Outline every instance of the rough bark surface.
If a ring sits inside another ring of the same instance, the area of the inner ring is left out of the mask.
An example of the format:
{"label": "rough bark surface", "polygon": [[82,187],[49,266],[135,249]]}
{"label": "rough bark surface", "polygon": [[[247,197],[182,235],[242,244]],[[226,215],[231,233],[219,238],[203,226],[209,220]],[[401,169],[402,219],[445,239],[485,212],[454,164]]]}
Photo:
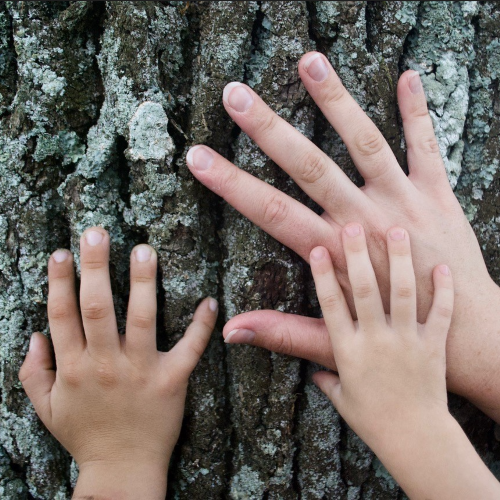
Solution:
{"label": "rough bark surface", "polygon": [[[265,307],[314,316],[319,313],[307,265],[195,181],[185,165],[185,155],[191,144],[206,143],[248,171],[317,209],[279,168],[229,120],[222,106],[222,88],[232,80],[247,82],[278,113],[324,149],[357,183],[359,179],[344,145],[319,112],[298,78],[297,63],[303,53],[316,48],[328,56],[349,90],[384,134],[405,169],[405,146],[396,99],[397,76],[410,67],[420,72],[437,136],[451,182],[478,235],[492,276],[500,283],[500,170],[500,11],[496,2],[177,2],[0,2],[0,497],[7,499],[69,499],[77,471],[69,456],[40,424],[16,377],[33,330],[48,332],[46,314],[46,259],[56,247],[70,247],[78,259],[78,237],[85,227],[97,224],[106,228],[112,236],[112,276],[118,316],[123,327],[128,285],[128,252],[136,243],[149,241],[159,252],[159,349],[169,349],[182,333],[198,300],[208,294],[218,297],[222,308],[220,324],[239,312]],[[184,427],[170,470],[169,499],[397,499],[405,497],[369,449],[351,432],[309,379],[316,367],[304,361],[245,346],[225,346],[218,331],[192,378]],[[465,400],[451,396],[451,409],[492,471],[500,478],[500,430]]]}

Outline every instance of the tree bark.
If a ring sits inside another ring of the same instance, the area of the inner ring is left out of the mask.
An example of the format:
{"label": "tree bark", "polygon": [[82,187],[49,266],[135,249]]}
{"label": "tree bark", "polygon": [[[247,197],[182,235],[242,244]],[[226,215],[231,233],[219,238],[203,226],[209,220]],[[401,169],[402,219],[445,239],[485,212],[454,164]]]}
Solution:
{"label": "tree bark", "polygon": [[[342,142],[315,106],[298,77],[297,62],[309,49],[325,52],[353,96],[381,130],[405,170],[406,152],[396,97],[397,77],[408,68],[424,70],[422,80],[448,176],[479,238],[492,276],[500,283],[500,237],[497,229],[500,206],[500,97],[500,13],[495,2],[297,2],[293,1],[195,2],[0,2],[0,475],[1,499],[69,499],[77,472],[68,455],[39,422],[16,377],[33,330],[49,333],[46,319],[47,257],[58,247],[72,248],[78,266],[78,237],[87,226],[103,225],[112,237],[112,276],[118,320],[123,330],[128,293],[128,255],[133,245],[148,241],[159,254],[159,349],[169,349],[181,336],[199,299],[209,294],[218,298],[221,305],[219,328],[191,380],[184,427],[171,464],[168,497],[184,499],[400,499],[404,495],[370,450],[354,435],[310,380],[316,365],[247,346],[225,346],[220,331],[225,321],[241,312],[264,307],[311,316],[320,314],[307,264],[199,184],[186,168],[185,155],[191,144],[206,143],[250,173],[274,185],[314,209],[319,210],[275,164],[228,118],[222,105],[222,88],[230,81],[246,81],[277,112],[327,152],[355,182],[361,181]],[[491,470],[500,474],[500,429],[463,399],[450,395],[450,408]]]}

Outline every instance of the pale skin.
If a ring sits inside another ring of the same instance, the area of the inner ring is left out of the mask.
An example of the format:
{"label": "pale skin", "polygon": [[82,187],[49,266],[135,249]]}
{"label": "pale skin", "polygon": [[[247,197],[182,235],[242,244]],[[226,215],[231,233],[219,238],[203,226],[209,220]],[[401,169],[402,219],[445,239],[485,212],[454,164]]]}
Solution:
{"label": "pale skin", "polygon": [[[432,268],[444,261],[454,270],[456,305],[447,342],[447,389],[467,398],[500,423],[500,317],[500,290],[489,275],[476,238],[448,182],[418,73],[410,70],[403,73],[398,81],[397,94],[405,134],[409,172],[406,176],[379,130],[349,94],[325,56],[317,52],[309,52],[301,58],[298,68],[302,82],[325,116],[341,137],[366,184],[358,189],[328,156],[273,111],[250,87],[238,82],[229,83],[224,90],[223,101],[226,110],[239,127],[254,140],[267,155],[291,176],[302,189],[325,210],[320,216],[287,195],[237,167],[206,145],[197,145],[190,149],[185,160],[195,177],[260,227],[309,262],[310,251],[317,246],[324,246],[329,251],[351,312],[355,312],[341,241],[341,227],[355,219],[365,227],[373,265],[379,284],[385,311],[389,308],[389,263],[386,250],[386,231],[393,226],[405,227],[412,239],[417,287],[418,320],[425,321],[432,299]],[[267,310],[247,312],[231,319],[222,331],[227,343],[245,343],[304,358],[336,370],[334,354],[330,348],[330,339],[324,320]]]}
{"label": "pale skin", "polygon": [[80,472],[73,499],[164,499],[167,486],[167,470],[171,455],[180,433],[189,377],[204,351],[214,327],[217,315],[217,300],[208,297],[200,303],[184,336],[169,352],[158,352],[156,345],[156,252],[149,245],[139,245],[133,249],[130,259],[130,294],[125,335],[119,335],[113,305],[108,266],[109,260],[110,238],[105,229],[94,227],[85,231],[80,241],[81,263],[80,311],[77,304],[72,254],[66,250],[56,250],[48,261],[49,284],[48,315],[57,368],[53,364],[48,338],[35,331],[30,342],[30,348],[19,374],[19,378],[38,415],[48,429],[72,455],[78,464]]}
{"label": "pale skin", "polygon": [[338,374],[322,371],[314,373],[314,381],[329,398],[353,430],[368,444],[411,499],[467,500],[473,498],[488,500],[500,498],[500,485],[479,457],[461,428],[448,411],[446,383],[446,339],[452,316],[454,297],[453,282],[448,265],[437,265],[431,272],[434,290],[432,303],[424,325],[417,322],[416,280],[412,264],[409,235],[403,228],[393,227],[387,233],[388,259],[390,263],[390,314],[386,314],[367,248],[365,234],[360,224],[350,223],[343,228],[341,236],[347,264],[348,275],[358,320],[354,321],[337,278],[328,249],[319,245],[310,252],[310,263],[319,301],[336,360]]}

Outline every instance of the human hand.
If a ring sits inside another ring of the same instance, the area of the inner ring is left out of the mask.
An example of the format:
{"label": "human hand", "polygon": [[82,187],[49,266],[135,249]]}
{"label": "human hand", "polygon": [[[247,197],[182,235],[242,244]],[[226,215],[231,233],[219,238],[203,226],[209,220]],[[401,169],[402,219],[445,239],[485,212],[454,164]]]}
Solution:
{"label": "human hand", "polygon": [[183,338],[168,353],[158,352],[156,346],[156,252],[147,245],[138,245],[132,252],[130,262],[130,294],[125,337],[118,334],[108,270],[110,243],[109,234],[100,227],[86,230],[80,241],[81,259],[80,315],[76,298],[72,254],[66,250],[58,250],[52,254],[48,264],[49,280],[48,315],[57,366],[55,371],[48,339],[40,333],[33,333],[29,351],[18,376],[38,415],[48,429],[74,457],[79,466],[80,473],[74,498],[108,494],[113,498],[164,498],[168,464],[180,432],[189,377],[203,353],[215,324],[218,303],[209,297],[199,305]]}
{"label": "human hand", "polygon": [[440,265],[433,269],[434,299],[425,324],[417,323],[416,287],[408,232],[400,228],[391,228],[387,234],[387,246],[390,265],[390,315],[385,314],[375,274],[370,260],[363,228],[357,222],[344,226],[341,234],[358,321],[353,320],[342,290],[338,282],[328,249],[320,246],[311,250],[310,263],[319,301],[335,355],[338,375],[323,370],[314,374],[314,381],[330,399],[343,417],[358,435],[375,451],[393,440],[395,435],[416,429],[422,419],[430,421],[448,414],[446,383],[446,339],[452,316],[454,296],[453,283],[448,266]]}
{"label": "human hand", "polygon": [[432,274],[434,286],[433,301],[425,324],[417,323],[415,276],[412,263],[409,235],[405,230],[395,227],[387,232],[387,246],[390,265],[390,315],[386,315],[366,244],[363,228],[356,223],[344,226],[341,234],[358,321],[354,321],[336,276],[328,249],[320,246],[311,251],[310,262],[319,301],[335,355],[338,375],[323,371],[313,374],[314,381],[329,398],[349,425],[372,449],[410,498],[438,498],[443,499],[498,498],[500,485],[481,460],[458,424],[448,412],[445,373],[445,344],[453,310],[454,290],[449,268],[444,264],[434,267]]}
{"label": "human hand", "polygon": [[[405,227],[412,238],[418,297],[418,317],[422,322],[428,313],[432,298],[431,270],[440,262],[447,262],[455,271],[456,306],[447,345],[448,389],[467,397],[494,417],[500,419],[500,412],[495,409],[500,399],[500,382],[492,382],[492,373],[496,373],[500,344],[494,342],[498,332],[495,303],[500,307],[500,292],[489,276],[477,240],[449,184],[436,140],[419,76],[416,71],[406,71],[399,79],[397,92],[408,152],[409,177],[405,175],[389,146],[377,128],[347,91],[326,58],[316,51],[304,55],[299,63],[299,74],[307,90],[345,143],[356,166],[366,181],[362,188],[357,188],[330,158],[294,128],[270,109],[252,89],[238,82],[229,83],[224,90],[223,102],[228,113],[241,129],[251,137],[271,159],[292,176],[300,187],[325,210],[321,216],[275,188],[243,171],[206,146],[196,146],[187,153],[187,164],[195,177],[271,235],[295,251],[308,262],[311,248],[321,245],[327,248],[335,265],[338,278],[352,313],[354,308],[340,236],[342,226],[355,219],[365,227],[371,255],[385,310],[389,307],[388,263],[385,239],[386,231],[393,226]],[[272,311],[251,311],[232,318],[226,325],[223,334],[228,343],[246,343],[305,358],[334,369],[335,361],[330,349],[328,333],[322,320]]]}

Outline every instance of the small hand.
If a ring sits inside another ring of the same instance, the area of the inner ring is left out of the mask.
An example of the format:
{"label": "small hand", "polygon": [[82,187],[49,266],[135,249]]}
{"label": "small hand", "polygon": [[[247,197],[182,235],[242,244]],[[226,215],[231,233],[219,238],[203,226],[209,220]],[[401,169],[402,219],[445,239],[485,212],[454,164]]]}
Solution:
{"label": "small hand", "polygon": [[200,304],[183,338],[167,353],[158,352],[156,346],[156,252],[146,244],[135,247],[130,258],[130,294],[125,337],[118,334],[108,269],[110,238],[105,230],[96,227],[86,231],[80,240],[81,260],[80,314],[77,304],[72,254],[66,250],[56,250],[48,263],[49,279],[48,314],[57,365],[56,371],[52,360],[48,339],[40,333],[33,333],[29,351],[18,375],[40,418],[48,429],[74,457],[81,471],[74,497],[107,493],[122,498],[139,498],[134,491],[143,498],[164,498],[168,463],[181,429],[188,379],[207,345],[216,320],[217,302],[210,298]]}
{"label": "small hand", "polygon": [[410,433],[424,416],[435,417],[448,414],[446,383],[445,344],[453,310],[454,290],[449,268],[445,265],[439,265],[433,270],[434,300],[425,324],[417,324],[416,287],[408,232],[399,228],[392,228],[387,235],[387,245],[390,264],[390,284],[391,288],[390,315],[385,314],[377,282],[368,252],[363,228],[358,224],[349,224],[342,230],[342,238],[358,321],[353,321],[343,293],[337,279],[329,253],[324,247],[317,247],[310,253],[310,263],[323,316],[329,333],[339,375],[327,372],[316,372],[314,380],[357,434],[374,450],[380,449],[380,442],[387,442],[404,427]]}
{"label": "small hand", "polygon": [[363,228],[358,224],[347,224],[342,231],[342,240],[358,321],[353,321],[327,249],[321,246],[311,250],[310,261],[319,300],[335,357],[338,375],[323,371],[314,374],[314,381],[330,399],[350,426],[372,449],[410,498],[456,500],[475,498],[500,499],[500,484],[482,461],[458,424],[448,412],[445,373],[445,343],[453,312],[454,288],[449,269],[446,265],[437,265],[432,272],[434,288],[432,304],[425,324],[417,324],[416,288],[408,232],[396,227],[389,230],[386,240],[390,265],[390,315],[386,315],[367,247]]}

